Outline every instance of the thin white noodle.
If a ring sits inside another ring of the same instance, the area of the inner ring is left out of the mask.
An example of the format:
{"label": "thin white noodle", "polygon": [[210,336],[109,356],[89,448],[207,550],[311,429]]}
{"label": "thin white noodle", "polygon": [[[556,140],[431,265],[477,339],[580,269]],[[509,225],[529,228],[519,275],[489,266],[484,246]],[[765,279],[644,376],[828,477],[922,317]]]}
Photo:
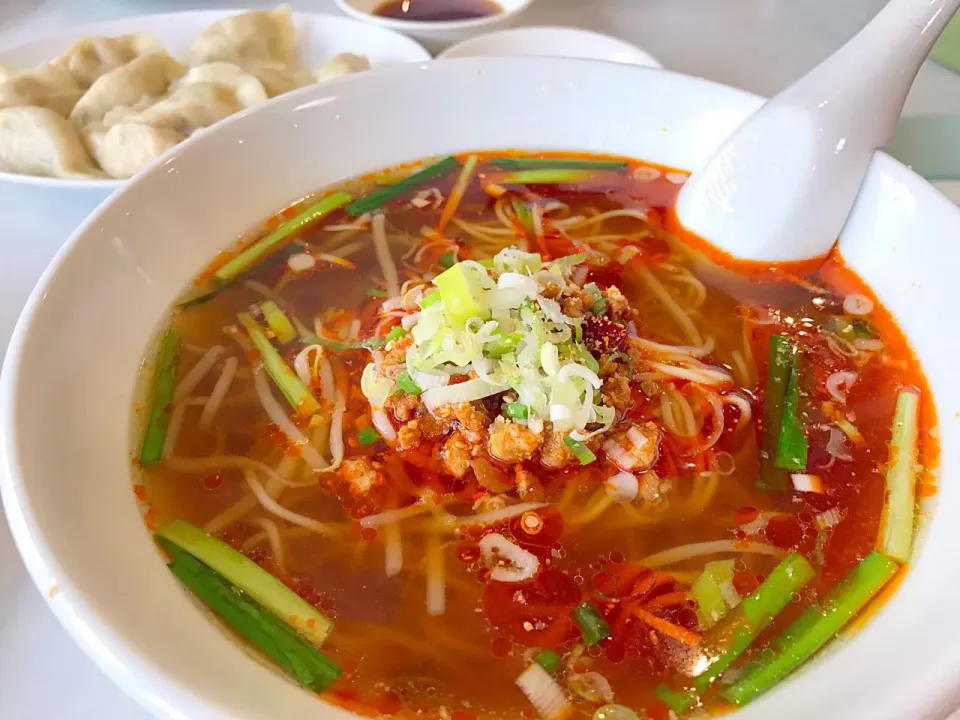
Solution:
{"label": "thin white noodle", "polygon": [[462,527],[476,524],[480,525],[489,524],[508,519],[532,510],[545,507],[548,503],[527,502],[505,507],[500,509],[474,515],[470,516],[451,516],[445,521],[455,523],[457,526]]}
{"label": "thin white noodle", "polygon": [[321,393],[323,398],[329,402],[334,403],[336,399],[336,389],[332,367],[324,351],[321,357],[319,365],[319,375],[321,383]]}
{"label": "thin white noodle", "polygon": [[375,252],[386,282],[388,295],[393,297],[400,295],[400,287],[397,269],[391,256],[386,236],[385,217],[384,213],[377,213],[372,220],[372,232]]}
{"label": "thin white noodle", "polygon": [[186,408],[186,404],[182,403],[175,406],[171,414],[164,443],[162,450],[162,457],[166,460],[170,459],[174,454],[176,445],[182,425]]}
{"label": "thin white noodle", "polygon": [[714,350],[715,339],[711,336],[707,338],[703,347],[699,347],[675,345],[660,343],[640,337],[635,337],[633,341],[643,349],[653,352],[671,355],[686,355],[699,358],[707,355]]}
{"label": "thin white noodle", "polygon": [[243,456],[233,455],[213,455],[200,458],[190,458],[175,456],[164,459],[164,465],[177,472],[188,473],[197,473],[210,472],[230,467],[245,470],[250,470],[263,474],[276,483],[284,486],[295,487],[302,487],[303,483],[294,483],[263,463]]}
{"label": "thin white noodle", "polygon": [[648,219],[648,214],[644,211],[628,208],[624,208],[605,212],[586,218],[579,222],[565,225],[565,229],[570,229],[593,223],[600,223],[605,220],[615,217],[632,217],[646,222]]}
{"label": "thin white noodle", "polygon": [[403,560],[402,539],[399,525],[394,523],[387,526],[384,530],[385,552],[385,572],[388,577],[396,576],[402,570]]}
{"label": "thin white noodle", "polygon": [[736,428],[736,432],[740,432],[743,429],[750,423],[752,416],[752,408],[748,399],[738,393],[733,392],[721,397],[721,403],[735,405],[738,409],[740,414]]}
{"label": "thin white noodle", "polygon": [[219,357],[224,352],[224,347],[220,345],[215,345],[209,349],[191,369],[185,376],[174,392],[173,403],[176,405],[189,395],[196,388],[206,375],[213,367]]}
{"label": "thin white noodle", "polygon": [[423,514],[432,510],[433,504],[419,502],[402,508],[386,511],[378,514],[366,516],[359,521],[361,527],[367,528],[395,524],[403,520]]}
{"label": "thin white noodle", "polygon": [[381,408],[373,411],[371,415],[373,424],[383,439],[388,442],[394,442],[397,438],[397,432],[389,418]]}
{"label": "thin white noodle", "polygon": [[692,455],[697,455],[712,447],[719,440],[724,428],[724,415],[720,397],[715,393],[711,392],[706,394],[707,401],[713,412],[713,427],[710,434],[703,443],[688,451]]}
{"label": "thin white noodle", "polygon": [[735,540],[717,540],[677,546],[651,555],[639,561],[639,564],[652,569],[656,569],[674,564],[697,557],[722,553],[746,553],[770,555],[777,557],[784,555],[784,551],[768,544]]}
{"label": "thin white noodle", "polygon": [[283,548],[281,536],[276,522],[267,518],[258,518],[251,519],[251,523],[261,528],[264,532],[269,541],[274,559],[281,569],[286,570],[285,554]]}
{"label": "thin white noodle", "polygon": [[[209,520],[204,526],[204,530],[210,534],[216,534],[231,526],[257,507],[257,499],[252,494],[248,494]],[[278,463],[275,470],[276,474],[282,478],[290,478],[300,462],[300,458],[284,455]],[[266,491],[273,499],[279,499],[287,485],[287,481],[269,477],[265,486]]]}
{"label": "thin white noodle", "polygon": [[432,616],[438,616],[444,614],[446,605],[445,598],[445,576],[444,559],[440,542],[436,536],[430,536],[427,540],[426,555],[426,574],[427,578],[426,601],[427,613]]}
{"label": "thin white noodle", "polygon": [[264,488],[254,472],[250,470],[245,470],[244,477],[256,498],[267,511],[293,524],[310,529],[321,535],[329,535],[330,531],[325,525],[317,521],[289,510],[277,503]]}
{"label": "thin white noodle", "polygon": [[698,370],[679,367],[663,363],[648,361],[650,367],[666,375],[677,377],[706,385],[719,385],[732,383],[732,379],[728,374],[715,370],[706,369]]}
{"label": "thin white noodle", "polygon": [[199,423],[199,427],[205,430],[209,428],[234,379],[239,362],[237,358],[232,356],[226,359],[223,369],[203,409]]}
{"label": "thin white noodle", "polygon": [[688,315],[676,302],[670,294],[648,268],[640,268],[639,273],[651,291],[660,301],[684,331],[692,344],[699,347],[703,347],[703,341],[697,329]]}
{"label": "thin white noodle", "polygon": [[318,471],[326,469],[329,463],[325,460],[288,416],[283,408],[273,395],[270,385],[263,370],[259,367],[254,370],[254,385],[262,406],[267,415],[294,446],[298,448],[303,458],[313,470]]}

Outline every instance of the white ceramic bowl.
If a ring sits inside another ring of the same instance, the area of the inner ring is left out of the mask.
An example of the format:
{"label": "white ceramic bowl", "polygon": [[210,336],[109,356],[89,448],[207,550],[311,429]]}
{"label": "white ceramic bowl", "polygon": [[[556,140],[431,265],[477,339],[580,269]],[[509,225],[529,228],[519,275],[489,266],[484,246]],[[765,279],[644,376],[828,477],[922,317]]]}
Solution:
{"label": "white ceramic bowl", "polygon": [[512,28],[489,33],[465,40],[437,55],[438,59],[493,56],[513,57],[528,56],[580,58],[602,60],[658,68],[662,66],[654,57],[637,47],[617,38],[600,33],[577,28],[554,26]]}
{"label": "white ceramic bowl", "polygon": [[[29,68],[47,62],[65,51],[79,38],[94,36],[113,36],[142,31],[152,32],[168,52],[175,57],[180,57],[193,39],[212,23],[224,17],[241,13],[242,9],[229,10],[203,10],[130,17],[80,26],[18,46],[0,51],[0,64],[16,68]],[[352,52],[368,56],[373,68],[396,64],[419,62],[430,59],[429,53],[414,41],[398,33],[334,15],[295,13],[294,18],[297,47],[300,61],[306,68],[317,69],[338,52]],[[104,197],[127,181],[114,179],[67,179],[40,177],[0,172],[0,188],[4,182],[33,185],[45,189],[66,190]]]}
{"label": "white ceramic bowl", "polygon": [[[347,717],[244,654],[197,606],[166,571],[143,525],[130,485],[131,407],[137,370],[149,340],[174,296],[215,253],[275,210],[311,190],[402,161],[469,149],[525,148],[593,151],[628,155],[682,168],[694,168],[762,99],[696,78],[624,65],[575,60],[490,58],[453,60],[383,70],[292,93],[181,145],[101,205],[58,254],[31,297],[13,336],[0,383],[0,448],[3,500],[16,541],[34,581],[68,631],[105,672],[158,717],[182,720],[333,720]],[[960,380],[956,368],[960,337],[946,315],[955,302],[960,211],[920,178],[882,153],[877,155],[840,242],[842,253],[898,319],[922,362],[937,402],[943,451],[938,513],[926,527],[914,566],[892,598],[852,640],[833,644],[824,655],[737,715],[738,720],[837,718],[892,720],[943,718],[960,692],[960,616],[955,607],[960,584],[960,462]]]}
{"label": "white ceramic bowl", "polygon": [[493,0],[502,8],[502,12],[479,18],[456,21],[419,21],[388,18],[374,14],[377,9],[383,5],[386,0],[336,0],[336,4],[343,12],[352,17],[379,26],[407,34],[416,39],[432,52],[436,53],[448,46],[478,34],[509,27],[517,22],[521,14],[533,4],[534,0]]}

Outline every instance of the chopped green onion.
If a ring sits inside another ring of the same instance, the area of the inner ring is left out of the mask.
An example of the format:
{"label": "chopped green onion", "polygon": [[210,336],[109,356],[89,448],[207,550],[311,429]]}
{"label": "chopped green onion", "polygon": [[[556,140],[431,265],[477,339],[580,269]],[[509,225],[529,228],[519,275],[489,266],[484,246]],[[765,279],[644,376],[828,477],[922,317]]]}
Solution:
{"label": "chopped green onion", "polygon": [[283,344],[289,343],[298,337],[298,333],[289,319],[275,302],[271,300],[266,300],[259,305],[267,324],[279,341]]}
{"label": "chopped green onion", "polygon": [[413,395],[420,395],[423,391],[417,383],[413,379],[408,372],[405,371],[396,377],[396,385],[402,390],[408,394]]}
{"label": "chopped green onion", "polygon": [[380,298],[388,298],[389,296],[388,292],[385,290],[377,288],[367,288],[366,291],[367,296],[371,297]]}
{"label": "chopped green onion", "polygon": [[166,332],[161,341],[156,360],[150,413],[147,420],[140,458],[140,465],[149,465],[160,461],[163,455],[163,451],[170,419],[171,409],[181,357],[182,333],[171,329]]}
{"label": "chopped green onion", "polygon": [[590,308],[591,313],[595,315],[605,315],[607,311],[608,307],[606,299],[599,288],[593,281],[583,286],[583,289],[593,296],[593,303]]}
{"label": "chopped green onion", "polygon": [[522,227],[527,232],[533,232],[533,222],[531,212],[523,202],[518,198],[512,198],[511,203],[518,221]]}
{"label": "chopped green onion", "polygon": [[727,601],[721,586],[727,582],[732,589],[732,580],[734,573],[734,560],[729,560],[709,562],[705,564],[703,572],[696,578],[691,587],[691,594],[697,605],[696,611],[702,627],[706,629],[712,628],[719,621],[728,614],[731,608]]}
{"label": "chopped green onion", "polygon": [[529,415],[529,409],[527,405],[515,402],[504,405],[503,414],[507,417],[521,419],[526,419]]}
{"label": "chopped green onion", "polygon": [[525,169],[563,169],[594,170],[621,170],[627,167],[627,161],[603,160],[590,160],[559,157],[561,158],[492,158],[488,162],[497,167],[510,170]]}
{"label": "chopped green onion", "polygon": [[633,710],[622,705],[614,704],[609,704],[601,707],[594,711],[592,716],[592,720],[640,720],[639,716]]}
{"label": "chopped green onion", "polygon": [[457,263],[437,276],[433,281],[439,291],[444,307],[445,312],[454,322],[462,324],[472,317],[484,317],[489,313],[485,302],[484,291],[477,274],[478,270],[466,263]]}
{"label": "chopped green onion", "polygon": [[799,364],[795,354],[784,401],[784,405],[775,463],[776,468],[800,472],[806,470],[808,443],[803,431],[802,423],[799,417]]}
{"label": "chopped green onion", "polygon": [[375,428],[368,426],[359,432],[356,437],[358,441],[362,446],[367,447],[374,444],[380,440],[380,436]]}
{"label": "chopped green onion", "polygon": [[534,662],[538,664],[551,675],[556,673],[562,667],[562,660],[559,654],[554,651],[549,649],[545,649],[538,652],[534,657]]}
{"label": "chopped green onion", "polygon": [[444,268],[448,269],[457,263],[457,254],[453,251],[447,251],[440,256],[439,260],[439,264]]}
{"label": "chopped green onion", "polygon": [[581,630],[585,645],[592,646],[611,637],[610,629],[594,605],[588,601],[577,606],[572,613],[573,619]]}
{"label": "chopped green onion", "polygon": [[576,348],[585,366],[593,372],[595,373],[599,372],[599,363],[593,355],[581,344],[576,344]]}
{"label": "chopped green onion", "polygon": [[495,268],[495,263],[493,258],[484,258],[476,261],[482,266],[488,268]]}
{"label": "chopped green onion", "polygon": [[255,348],[261,356],[261,363],[264,369],[281,391],[293,408],[302,416],[309,416],[315,414],[319,409],[319,403],[300,379],[270,342],[254,319],[248,313],[239,313],[238,318],[246,330]]}
{"label": "chopped green onion", "polygon": [[564,439],[565,444],[580,462],[583,466],[589,464],[596,460],[596,456],[584,442],[575,439],[568,435]]}
{"label": "chopped green onion", "polygon": [[768,659],[761,658],[740,681],[723,692],[723,696],[738,706],[742,706],[771,688],[812,656],[853,618],[897,573],[899,564],[877,551],[872,551],[851,570],[828,594],[822,606],[813,605],[791,625],[773,643],[778,652]]}
{"label": "chopped green onion", "polygon": [[203,602],[222,617],[231,627],[274,661],[303,685],[318,693],[327,689],[342,672],[340,668],[282,621],[235,587],[221,575],[172,542],[161,537],[157,540],[174,559],[168,566],[172,573]]}
{"label": "chopped green onion", "polygon": [[219,282],[227,282],[249,269],[263,258],[305,228],[333,211],[342,207],[352,200],[352,196],[344,192],[337,192],[319,201],[301,212],[243,251],[216,271],[214,275]]}
{"label": "chopped green onion", "polygon": [[454,157],[450,156],[413,174],[394,184],[382,187],[368,195],[353,202],[346,207],[346,212],[353,217],[358,217],[368,212],[375,210],[406,193],[422,186],[429,181],[447,174],[460,165]]}
{"label": "chopped green onion", "polygon": [[428,293],[424,295],[421,300],[421,308],[426,308],[431,306],[442,300],[441,296],[438,290],[433,290]]}
{"label": "chopped green onion", "polygon": [[583,330],[581,322],[577,322],[574,326],[574,336],[577,343],[583,343]]}
{"label": "chopped green onion", "polygon": [[201,529],[182,519],[175,519],[157,531],[156,536],[176,545],[221,575],[230,583],[282,620],[318,647],[323,644],[333,627],[333,622],[268,572],[241,553]]}
{"label": "chopped green onion", "polygon": [[512,333],[508,335],[504,335],[498,331],[494,333],[484,346],[484,353],[488,358],[497,359],[510,352],[512,352],[523,338],[522,333]]}
{"label": "chopped green onion", "polygon": [[690,693],[674,690],[664,684],[659,684],[655,690],[655,694],[658,699],[665,704],[676,714],[680,714],[690,709],[696,702],[696,697]]}
{"label": "chopped green onion", "polygon": [[807,584],[817,573],[804,557],[796,553],[791,553],[776,566],[753,594],[742,601],[735,610],[709,632],[699,647],[701,655],[698,665],[705,668],[693,680],[693,684],[698,693],[704,691],[740,656],[791,600],[791,596]]}
{"label": "chopped green onion", "polygon": [[399,325],[392,328],[387,334],[384,339],[386,343],[394,341],[407,335],[407,331],[401,326]]}
{"label": "chopped green onion", "polygon": [[787,486],[787,472],[776,467],[775,462],[787,389],[793,365],[793,350],[787,338],[783,336],[774,334],[770,338],[764,406],[760,488],[767,490],[784,490]]}
{"label": "chopped green onion", "polygon": [[523,170],[506,173],[495,178],[500,184],[557,184],[578,182],[594,175],[594,171],[578,169],[534,169],[530,170]]}
{"label": "chopped green onion", "polygon": [[886,477],[886,489],[878,548],[900,562],[907,562],[910,557],[914,528],[916,466],[918,446],[920,392],[913,388],[907,388],[899,391],[894,416]]}

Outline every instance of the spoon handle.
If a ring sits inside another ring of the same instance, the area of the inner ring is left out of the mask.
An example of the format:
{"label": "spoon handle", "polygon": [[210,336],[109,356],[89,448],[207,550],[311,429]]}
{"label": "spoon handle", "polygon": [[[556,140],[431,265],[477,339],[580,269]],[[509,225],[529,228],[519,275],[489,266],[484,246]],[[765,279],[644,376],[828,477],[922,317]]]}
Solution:
{"label": "spoon handle", "polygon": [[776,262],[815,258],[830,251],[845,222],[875,150],[891,140],[911,83],[937,37],[960,5],[960,0],[891,0],[870,23],[838,51],[747,119],[706,163],[690,177],[680,195],[677,212],[682,225],[739,258]]}

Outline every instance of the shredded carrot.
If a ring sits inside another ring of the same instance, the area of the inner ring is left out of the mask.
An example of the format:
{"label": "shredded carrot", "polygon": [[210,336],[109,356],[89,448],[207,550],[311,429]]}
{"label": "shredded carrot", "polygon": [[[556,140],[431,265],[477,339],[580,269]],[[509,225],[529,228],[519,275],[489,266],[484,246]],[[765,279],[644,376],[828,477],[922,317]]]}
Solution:
{"label": "shredded carrot", "polygon": [[667,593],[659,596],[646,603],[647,608],[667,607],[673,605],[680,605],[685,603],[688,597],[687,593],[683,591],[677,591],[679,592]]}
{"label": "shredded carrot", "polygon": [[698,633],[686,629],[661,618],[648,611],[641,608],[636,608],[632,610],[636,617],[663,634],[685,644],[693,646],[700,644],[702,640],[702,636]]}

